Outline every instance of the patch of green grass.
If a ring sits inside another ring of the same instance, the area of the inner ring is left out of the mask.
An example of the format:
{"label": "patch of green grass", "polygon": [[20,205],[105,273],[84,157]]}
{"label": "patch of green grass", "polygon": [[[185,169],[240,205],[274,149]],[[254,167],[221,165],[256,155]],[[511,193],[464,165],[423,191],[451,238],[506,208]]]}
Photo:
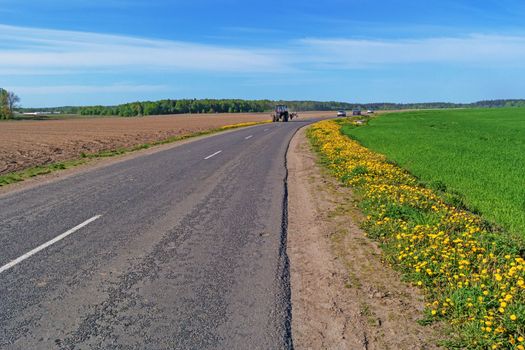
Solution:
{"label": "patch of green grass", "polygon": [[504,109],[477,109],[416,111],[390,114],[371,119],[366,126],[357,127],[349,124],[342,127],[343,133],[355,139],[371,150],[384,154],[392,161],[409,171],[420,179],[426,186],[444,194],[452,204],[481,214],[485,219],[498,224],[514,234],[525,236],[525,108],[506,108]]}
{"label": "patch of green grass", "polygon": [[63,162],[55,163],[48,165],[32,167],[24,170],[3,175],[0,175],[0,187],[10,184],[22,181],[35,176],[47,174],[55,171],[67,169],[81,164],[85,163],[85,160],[81,159],[67,161]]}

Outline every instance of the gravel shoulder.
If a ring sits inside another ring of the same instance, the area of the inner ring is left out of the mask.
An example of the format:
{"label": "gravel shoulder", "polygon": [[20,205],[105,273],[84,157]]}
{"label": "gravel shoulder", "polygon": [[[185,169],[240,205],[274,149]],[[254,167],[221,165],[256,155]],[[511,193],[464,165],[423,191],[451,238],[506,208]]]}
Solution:
{"label": "gravel shoulder", "polygon": [[288,183],[289,196],[288,253],[290,261],[292,314],[292,332],[295,348],[303,349],[437,349],[436,341],[439,337],[437,326],[423,326],[417,323],[421,317],[424,306],[423,297],[416,288],[401,282],[401,276],[382,262],[380,248],[359,228],[360,216],[350,189],[341,186],[317,164],[317,158],[311,149],[303,128],[292,138],[287,158],[289,174]]}

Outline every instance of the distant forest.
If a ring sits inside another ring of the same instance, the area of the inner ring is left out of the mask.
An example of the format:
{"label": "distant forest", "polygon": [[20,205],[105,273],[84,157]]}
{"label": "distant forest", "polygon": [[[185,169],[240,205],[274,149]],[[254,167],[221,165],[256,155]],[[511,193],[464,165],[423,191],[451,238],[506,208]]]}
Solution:
{"label": "distant forest", "polygon": [[421,103],[372,103],[364,104],[330,101],[325,102],[315,101],[283,101],[261,100],[221,99],[164,99],[166,100],[135,102],[112,106],[69,106],[49,108],[18,108],[18,112],[39,112],[107,116],[138,116],[192,113],[230,113],[253,112],[270,112],[276,104],[286,104],[293,111],[321,111],[350,110],[357,108],[368,110],[425,109],[460,108],[489,108],[512,107],[525,107],[525,100],[488,100],[465,104],[439,102]]}

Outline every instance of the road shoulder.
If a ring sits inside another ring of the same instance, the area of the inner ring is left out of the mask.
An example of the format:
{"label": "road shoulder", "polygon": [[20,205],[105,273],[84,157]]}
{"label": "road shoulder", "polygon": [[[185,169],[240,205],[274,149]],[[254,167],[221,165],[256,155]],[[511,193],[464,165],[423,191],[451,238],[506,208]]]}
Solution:
{"label": "road shoulder", "polygon": [[341,186],[318,166],[316,156],[311,149],[305,134],[306,128],[301,128],[292,140],[287,157],[289,194],[288,253],[290,261],[292,312],[292,333],[295,347],[299,349],[434,349],[437,333],[435,327],[418,325],[424,306],[423,297],[418,290],[402,282],[400,275],[381,262],[381,251],[375,242],[366,237],[365,232],[359,228],[360,214],[356,207],[350,189]]}

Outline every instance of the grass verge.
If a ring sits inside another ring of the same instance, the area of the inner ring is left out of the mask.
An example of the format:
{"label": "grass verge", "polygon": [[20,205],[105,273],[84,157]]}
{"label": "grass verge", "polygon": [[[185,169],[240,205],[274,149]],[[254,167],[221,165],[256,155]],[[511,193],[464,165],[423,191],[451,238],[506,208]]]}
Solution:
{"label": "grass verge", "polygon": [[406,279],[424,290],[427,300],[424,324],[443,319],[451,327],[450,339],[443,344],[450,348],[488,349],[525,349],[525,260],[517,242],[510,240],[502,231],[495,231],[480,217],[452,204],[438,192],[422,186],[419,180],[403,169],[388,161],[386,157],[371,151],[341,133],[342,121],[322,121],[310,127],[307,134],[313,146],[321,156],[323,164],[344,184],[352,187],[360,199],[359,206],[367,216],[363,225],[369,236],[381,242],[386,259],[391,265],[402,271]]}
{"label": "grass verge", "polygon": [[222,127],[175,136],[162,140],[146,143],[125,148],[121,148],[113,150],[106,150],[95,153],[81,153],[80,158],[46,165],[32,167],[27,169],[2,175],[0,175],[0,187],[14,183],[23,181],[30,178],[40,175],[48,174],[53,172],[70,168],[87,162],[91,159],[111,157],[149,148],[155,146],[171,143],[195,137],[207,135],[223,131],[244,127],[267,123],[267,122],[251,122],[228,125]]}

